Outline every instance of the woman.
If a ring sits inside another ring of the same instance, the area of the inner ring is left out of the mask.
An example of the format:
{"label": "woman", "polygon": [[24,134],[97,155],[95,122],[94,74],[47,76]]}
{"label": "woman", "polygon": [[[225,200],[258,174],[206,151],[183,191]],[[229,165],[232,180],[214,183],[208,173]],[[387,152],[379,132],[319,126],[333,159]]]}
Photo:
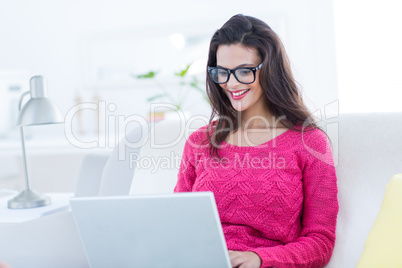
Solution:
{"label": "woman", "polygon": [[215,197],[231,261],[233,267],[322,267],[328,263],[334,248],[336,220],[338,210],[336,176],[329,143],[326,136],[315,124],[310,113],[304,104],[291,72],[291,68],[281,41],[268,25],[255,18],[236,14],[213,35],[210,45],[208,62],[207,91],[213,110],[209,125],[194,132],[186,142],[175,192],[212,191]]}

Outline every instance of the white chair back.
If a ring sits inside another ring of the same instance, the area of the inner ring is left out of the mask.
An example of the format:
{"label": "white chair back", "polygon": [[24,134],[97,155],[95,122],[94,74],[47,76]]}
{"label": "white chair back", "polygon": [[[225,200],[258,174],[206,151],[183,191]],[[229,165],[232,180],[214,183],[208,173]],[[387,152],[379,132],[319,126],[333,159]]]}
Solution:
{"label": "white chair back", "polygon": [[130,194],[172,193],[176,184],[179,167],[186,139],[192,132],[205,124],[203,120],[190,121],[178,119],[171,119],[159,122],[151,129],[148,141],[143,146],[138,160],[135,174],[131,185]]}

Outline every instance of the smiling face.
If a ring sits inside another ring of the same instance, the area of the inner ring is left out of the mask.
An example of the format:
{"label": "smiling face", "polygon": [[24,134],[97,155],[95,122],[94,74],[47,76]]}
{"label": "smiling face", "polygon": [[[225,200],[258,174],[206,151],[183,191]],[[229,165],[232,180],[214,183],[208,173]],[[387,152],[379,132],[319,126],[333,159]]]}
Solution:
{"label": "smiling face", "polygon": [[[263,115],[267,109],[264,100],[263,91],[259,81],[259,69],[256,72],[256,80],[251,84],[242,84],[231,74],[228,81],[224,84],[220,84],[220,86],[229,99],[234,109],[240,112],[246,112],[250,115]],[[233,44],[231,45],[220,45],[217,50],[216,56],[217,60],[217,66],[229,69],[233,69],[239,67],[257,67],[262,61],[256,49],[246,47],[240,44]]]}

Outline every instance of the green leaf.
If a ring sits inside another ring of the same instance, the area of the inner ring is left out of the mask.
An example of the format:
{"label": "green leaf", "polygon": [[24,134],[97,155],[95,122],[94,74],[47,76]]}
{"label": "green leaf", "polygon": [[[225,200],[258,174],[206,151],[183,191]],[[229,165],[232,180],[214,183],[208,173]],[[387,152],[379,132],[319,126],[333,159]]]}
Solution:
{"label": "green leaf", "polygon": [[186,68],[178,72],[174,73],[176,76],[183,77],[187,74],[187,72],[189,69],[191,65],[192,64],[190,64],[186,66]]}
{"label": "green leaf", "polygon": [[156,76],[157,72],[153,71],[151,71],[149,72],[144,74],[138,75],[134,75],[134,77],[139,79],[148,78],[154,78]]}

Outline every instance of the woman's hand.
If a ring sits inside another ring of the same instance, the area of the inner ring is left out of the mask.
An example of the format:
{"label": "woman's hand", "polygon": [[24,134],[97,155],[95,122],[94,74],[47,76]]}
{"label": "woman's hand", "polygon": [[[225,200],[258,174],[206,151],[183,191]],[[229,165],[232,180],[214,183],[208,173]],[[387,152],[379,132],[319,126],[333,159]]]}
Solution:
{"label": "woman's hand", "polygon": [[229,256],[231,263],[232,267],[237,268],[259,268],[261,265],[261,260],[259,256],[256,253],[247,251],[248,252],[234,251],[229,250]]}

